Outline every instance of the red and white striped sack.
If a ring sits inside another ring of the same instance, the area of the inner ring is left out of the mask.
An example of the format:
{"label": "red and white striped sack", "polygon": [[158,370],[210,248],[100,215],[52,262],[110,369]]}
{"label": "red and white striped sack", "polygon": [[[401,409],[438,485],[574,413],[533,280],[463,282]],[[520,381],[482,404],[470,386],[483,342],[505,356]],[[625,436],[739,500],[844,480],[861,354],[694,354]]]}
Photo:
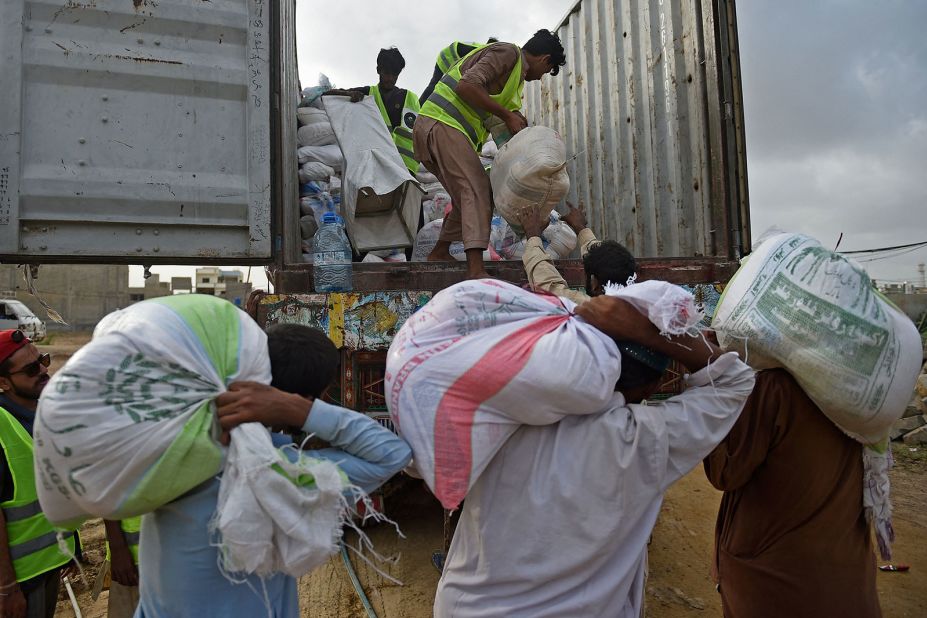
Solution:
{"label": "red and white striped sack", "polygon": [[535,293],[495,279],[462,282],[440,292],[401,327],[388,352],[385,387],[388,408],[399,433],[413,447],[413,464],[445,508],[455,509],[495,454],[520,425],[544,425],[556,423],[565,416],[601,412],[612,398],[620,370],[620,355],[613,340],[571,313],[575,305],[567,299]]}

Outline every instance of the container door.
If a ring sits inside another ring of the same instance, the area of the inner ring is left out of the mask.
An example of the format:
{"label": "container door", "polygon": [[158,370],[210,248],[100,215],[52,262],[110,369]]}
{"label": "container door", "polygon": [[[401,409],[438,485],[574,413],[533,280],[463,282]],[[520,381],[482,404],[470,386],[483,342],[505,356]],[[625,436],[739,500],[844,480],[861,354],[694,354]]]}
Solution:
{"label": "container door", "polygon": [[155,263],[265,262],[271,259],[270,101],[270,0],[92,0],[87,2],[4,0],[0,5],[0,93],[0,260],[25,262],[68,261]]}

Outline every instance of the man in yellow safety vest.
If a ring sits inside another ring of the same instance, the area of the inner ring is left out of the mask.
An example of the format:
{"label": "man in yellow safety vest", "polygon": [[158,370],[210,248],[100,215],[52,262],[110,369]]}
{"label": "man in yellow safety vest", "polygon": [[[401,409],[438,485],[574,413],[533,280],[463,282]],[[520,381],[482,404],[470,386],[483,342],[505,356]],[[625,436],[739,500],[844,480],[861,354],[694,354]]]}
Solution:
{"label": "man in yellow safety vest", "polygon": [[56,535],[56,530],[43,514],[37,498],[34,472],[32,430],[39,397],[49,380],[50,354],[40,352],[20,330],[0,330],[0,447],[4,453],[0,460],[0,617],[53,617],[57,603],[60,570],[75,553],[75,536],[69,535],[66,540],[67,552],[61,550]]}
{"label": "man in yellow safety vest", "polygon": [[417,95],[410,91],[396,86],[399,76],[405,65],[405,60],[397,48],[381,49],[377,57],[377,71],[379,78],[377,85],[353,88],[345,90],[336,89],[330,90],[324,94],[344,95],[349,96],[353,102],[359,102],[366,94],[373,97],[399,153],[413,177],[419,171],[419,163],[414,159],[412,143],[412,129],[419,111],[419,103]]}
{"label": "man in yellow safety vest", "polygon": [[421,110],[413,129],[413,143],[416,158],[437,177],[452,199],[453,210],[444,220],[440,237],[427,260],[434,261],[454,261],[449,250],[451,242],[462,240],[467,255],[467,278],[488,277],[481,258],[489,242],[492,202],[490,183],[477,153],[489,134],[485,125],[492,115],[504,122],[511,136],[526,127],[528,122],[520,112],[524,82],[540,80],[544,74],[557,75],[566,61],[562,44],[554,33],[541,29],[522,48],[510,43],[499,42],[473,50],[449,69],[439,81]]}

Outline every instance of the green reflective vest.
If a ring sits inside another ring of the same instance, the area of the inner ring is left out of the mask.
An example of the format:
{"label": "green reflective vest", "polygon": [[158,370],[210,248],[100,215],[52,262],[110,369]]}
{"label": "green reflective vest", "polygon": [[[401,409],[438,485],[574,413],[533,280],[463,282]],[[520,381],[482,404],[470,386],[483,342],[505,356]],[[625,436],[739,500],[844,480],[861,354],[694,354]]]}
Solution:
{"label": "green reflective vest", "polygon": [[[141,520],[141,516],[124,519],[120,521],[120,526],[122,530],[132,557],[134,564],[138,565],[138,556]],[[111,560],[111,552],[108,539],[106,545],[106,559]]]}
{"label": "green reflective vest", "polygon": [[392,136],[395,145],[406,166],[413,175],[419,171],[419,165],[414,156],[413,151],[412,130],[419,111],[418,98],[411,91],[406,90],[400,124],[392,128],[389,115],[377,85],[372,85],[369,91],[374,98],[384,121]]}
{"label": "green reflective vest", "polygon": [[466,46],[478,48],[479,49],[487,45],[473,42],[467,42],[455,41],[441,51],[436,60],[436,65],[442,74],[446,74],[449,69],[461,60],[459,46]]}
{"label": "green reflective vest", "polygon": [[0,407],[0,445],[3,449],[13,482],[13,498],[0,504],[5,518],[10,555],[18,582],[25,581],[66,564],[75,553],[74,535],[69,533],[66,543],[70,556],[62,552],[59,547],[55,529],[42,513],[36,492],[33,457],[33,439],[17,419],[4,409]]}
{"label": "green reflective vest", "polygon": [[[432,118],[459,130],[467,136],[475,150],[479,151],[488,134],[484,124],[492,115],[482,109],[475,109],[458,96],[455,90],[461,77],[461,66],[466,59],[481,50],[476,49],[452,66],[437,84],[434,90],[420,111],[420,115]],[[524,81],[522,74],[522,57],[520,47],[518,51],[518,61],[510,74],[502,91],[498,94],[489,96],[504,108],[510,111],[521,110]]]}

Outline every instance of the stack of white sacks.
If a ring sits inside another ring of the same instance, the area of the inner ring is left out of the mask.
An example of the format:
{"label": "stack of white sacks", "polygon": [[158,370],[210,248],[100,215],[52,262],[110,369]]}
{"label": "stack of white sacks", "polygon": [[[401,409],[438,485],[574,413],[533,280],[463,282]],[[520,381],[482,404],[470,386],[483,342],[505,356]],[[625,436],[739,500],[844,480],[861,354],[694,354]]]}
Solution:
{"label": "stack of white sacks", "polygon": [[343,167],[343,158],[326,111],[322,107],[321,93],[330,86],[326,77],[321,76],[320,86],[305,89],[297,113],[299,126],[297,137],[299,147],[297,154],[300,167],[299,178],[301,183],[313,181],[326,181]]}
{"label": "stack of white sacks", "polygon": [[297,155],[299,165],[298,178],[301,187],[300,196],[300,230],[302,241],[303,261],[311,263],[313,259],[313,238],[326,212],[339,212],[341,183],[338,175],[343,169],[343,158],[326,111],[322,107],[321,94],[332,87],[326,76],[320,75],[320,85],[304,89],[296,113],[299,126],[297,133],[298,148]]}

